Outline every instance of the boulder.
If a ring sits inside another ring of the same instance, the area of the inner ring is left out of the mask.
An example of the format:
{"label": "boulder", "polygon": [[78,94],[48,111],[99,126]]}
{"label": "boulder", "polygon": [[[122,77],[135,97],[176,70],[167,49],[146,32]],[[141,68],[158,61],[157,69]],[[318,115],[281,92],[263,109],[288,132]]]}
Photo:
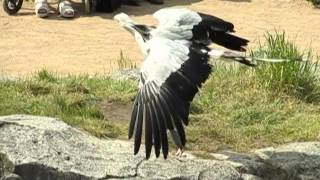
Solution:
{"label": "boulder", "polygon": [[184,158],[175,158],[171,155],[168,160],[153,157],[146,162],[143,151],[134,157],[131,142],[107,139],[99,139],[79,130],[74,128],[55,118],[31,116],[25,115],[13,115],[9,116],[0,117],[0,154],[5,155],[6,161],[5,166],[11,166],[14,168],[7,168],[6,173],[14,173],[20,176],[24,180],[58,180],[62,179],[66,180],[117,179],[222,179],[241,179],[241,175],[228,163],[212,160],[197,159],[192,156],[188,156]]}

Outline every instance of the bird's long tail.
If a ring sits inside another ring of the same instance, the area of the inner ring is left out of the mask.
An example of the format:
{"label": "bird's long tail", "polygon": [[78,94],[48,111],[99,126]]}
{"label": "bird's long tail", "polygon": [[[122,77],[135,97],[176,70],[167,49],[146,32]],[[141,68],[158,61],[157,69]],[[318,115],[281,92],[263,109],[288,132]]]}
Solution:
{"label": "bird's long tail", "polygon": [[[251,57],[247,57],[244,52],[231,51],[217,50],[212,50],[208,53],[212,59],[218,59],[226,61],[235,61],[244,64],[248,66],[255,66],[257,65],[257,61],[272,63],[275,63],[292,61],[292,59],[281,59],[269,58]],[[302,61],[304,61],[303,59]]]}

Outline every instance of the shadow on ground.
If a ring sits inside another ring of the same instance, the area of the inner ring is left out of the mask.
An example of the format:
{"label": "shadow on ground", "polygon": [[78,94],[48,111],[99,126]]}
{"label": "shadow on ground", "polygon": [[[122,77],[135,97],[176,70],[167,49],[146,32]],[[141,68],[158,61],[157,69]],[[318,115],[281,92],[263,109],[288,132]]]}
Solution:
{"label": "shadow on ground", "polygon": [[105,118],[111,121],[112,122],[119,124],[128,124],[130,119],[131,119],[132,103],[126,103],[116,102],[104,101],[100,103],[99,106]]}

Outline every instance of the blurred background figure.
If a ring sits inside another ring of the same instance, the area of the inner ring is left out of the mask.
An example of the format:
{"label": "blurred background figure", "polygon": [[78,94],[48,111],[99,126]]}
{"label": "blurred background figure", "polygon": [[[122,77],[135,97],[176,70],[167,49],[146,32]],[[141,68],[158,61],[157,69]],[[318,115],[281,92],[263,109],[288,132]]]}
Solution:
{"label": "blurred background figure", "polygon": [[[91,8],[89,8],[93,11],[102,12],[112,12],[117,9],[121,7],[121,4],[131,5],[134,6],[138,6],[141,0],[90,0]],[[58,9],[60,16],[63,17],[70,18],[74,17],[75,13],[75,12],[69,0],[62,0],[59,4]],[[35,0],[35,12],[37,16],[43,18],[48,16],[50,12],[49,5],[47,1],[48,0]],[[153,4],[159,4],[159,5],[164,3],[164,0],[145,0]]]}
{"label": "blurred background figure", "polygon": [[[71,5],[70,1],[66,0],[62,1],[61,1],[58,6],[58,11],[61,17],[70,18],[74,17],[75,13],[74,14],[74,10]],[[44,18],[48,16],[50,12],[49,5],[47,1],[48,0],[36,0],[35,3],[35,12],[38,17]]]}
{"label": "blurred background figure", "polygon": [[[121,7],[122,4],[130,5],[135,6],[139,6],[139,2],[142,0],[93,0],[94,2],[94,11],[101,12],[112,12],[117,9]],[[146,0],[153,4],[159,4],[159,5],[164,3],[164,1],[162,0]]]}

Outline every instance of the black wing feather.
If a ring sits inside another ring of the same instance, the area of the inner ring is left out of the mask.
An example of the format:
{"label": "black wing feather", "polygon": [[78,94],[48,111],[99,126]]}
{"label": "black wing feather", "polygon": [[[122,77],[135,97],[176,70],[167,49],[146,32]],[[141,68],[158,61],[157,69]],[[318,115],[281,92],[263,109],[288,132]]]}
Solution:
{"label": "black wing feather", "polygon": [[166,158],[168,154],[168,141],[166,132],[166,128],[164,122],[165,120],[163,119],[162,112],[158,110],[156,110],[155,102],[153,101],[152,100],[152,105],[155,110],[155,114],[157,121],[158,126],[160,130],[160,137],[162,149],[162,152],[164,156],[164,158]]}
{"label": "black wing feather", "polygon": [[226,48],[233,50],[241,51],[245,51],[244,47],[247,46],[247,45],[249,41],[243,38],[238,37],[234,35],[229,34],[236,31],[234,31],[234,25],[231,23],[223,20],[217,17],[211,15],[200,13],[198,13],[202,19],[202,21],[198,24],[194,26],[192,32],[193,32],[193,36],[192,40],[197,43],[198,43],[206,45],[212,44],[210,43],[213,42]]}
{"label": "black wing feather", "polygon": [[215,16],[202,13],[199,13],[198,11],[198,13],[202,19],[201,25],[204,26],[213,28],[213,30],[228,32],[234,32],[234,26],[233,24]]}
{"label": "black wing feather", "polygon": [[135,102],[133,108],[132,112],[131,119],[129,127],[128,138],[131,139],[133,135],[136,121],[137,114],[138,108],[138,104],[136,103]]}
{"label": "black wing feather", "polygon": [[[189,59],[183,63],[178,71],[174,72],[159,86],[153,81],[146,82],[139,91],[135,101],[132,113],[132,117],[130,125],[129,133],[134,133],[133,127],[135,130],[135,146],[134,150],[135,154],[139,151],[141,141],[142,127],[142,120],[145,124],[145,133],[146,157],[148,160],[153,144],[155,151],[156,157],[158,157],[161,149],[165,159],[168,155],[168,143],[167,130],[170,130],[173,140],[178,147],[183,147],[186,142],[186,138],[184,129],[184,125],[188,125],[188,120],[190,104],[202,83],[207,79],[211,71],[211,67],[208,63],[209,56],[197,49],[201,48],[205,49],[205,46],[197,45],[192,45],[190,48]],[[133,136],[129,134],[129,138]]]}
{"label": "black wing feather", "polygon": [[153,141],[155,152],[156,157],[159,157],[160,153],[161,145],[160,140],[161,142],[160,137],[160,132],[159,128],[155,114],[155,112],[151,106],[150,106],[149,110],[151,115],[151,120],[150,118],[151,122],[153,135]]}
{"label": "black wing feather", "polygon": [[138,108],[136,119],[136,130],[135,134],[134,149],[134,154],[137,154],[139,151],[141,143],[142,130],[143,120],[143,104],[140,104],[139,103]]}
{"label": "black wing feather", "polygon": [[144,105],[144,113],[143,111],[145,126],[145,146],[146,158],[148,159],[150,157],[152,146],[153,133],[152,132],[152,125],[150,119],[151,117],[150,112],[148,107],[149,105],[149,103],[145,104]]}
{"label": "black wing feather", "polygon": [[211,30],[210,33],[210,39],[215,43],[222,46],[232,50],[243,51],[245,51],[244,47],[248,45],[249,41],[243,38],[238,37],[234,35],[224,32]]}

